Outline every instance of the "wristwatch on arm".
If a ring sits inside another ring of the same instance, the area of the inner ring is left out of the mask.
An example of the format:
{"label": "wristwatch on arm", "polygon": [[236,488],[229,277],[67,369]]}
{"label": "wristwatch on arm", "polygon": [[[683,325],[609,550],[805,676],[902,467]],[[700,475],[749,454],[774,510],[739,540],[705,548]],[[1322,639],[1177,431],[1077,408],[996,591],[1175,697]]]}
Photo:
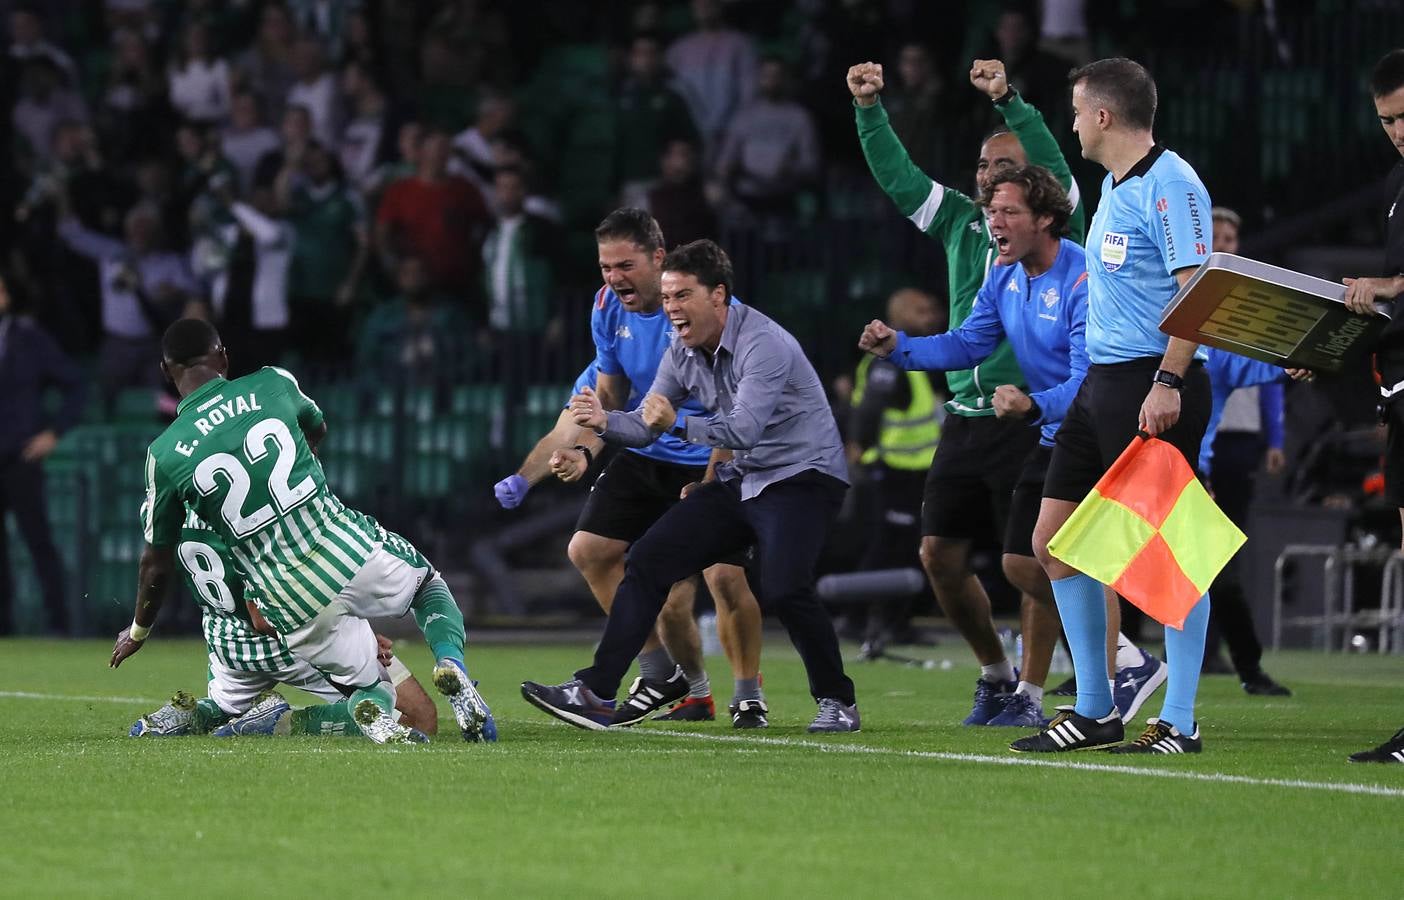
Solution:
{"label": "wristwatch on arm", "polygon": [[1174,390],[1181,390],[1184,384],[1184,380],[1182,376],[1163,369],[1158,369],[1152,380],[1154,384],[1159,384]]}

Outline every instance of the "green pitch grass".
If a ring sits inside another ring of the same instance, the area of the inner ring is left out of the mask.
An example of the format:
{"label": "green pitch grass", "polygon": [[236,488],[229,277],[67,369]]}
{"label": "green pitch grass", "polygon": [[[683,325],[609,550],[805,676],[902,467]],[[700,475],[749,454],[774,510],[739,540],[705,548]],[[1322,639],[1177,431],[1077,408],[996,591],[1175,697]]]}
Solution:
{"label": "green pitch grass", "polygon": [[[494,746],[463,745],[442,701],[440,737],[429,747],[383,748],[349,738],[132,740],[126,728],[177,689],[203,686],[203,649],[193,641],[157,639],[117,671],[107,670],[108,642],[0,641],[0,896],[459,897],[869,897],[1182,897],[1399,896],[1404,835],[1404,766],[1347,765],[1346,754],[1380,742],[1404,722],[1404,658],[1292,654],[1269,658],[1269,670],[1297,692],[1292,699],[1250,698],[1229,678],[1206,678],[1201,691],[1204,755],[1127,759],[1094,753],[1034,760],[1006,751],[1018,731],[961,728],[976,673],[965,654],[951,671],[903,668],[886,663],[853,666],[865,727],[861,734],[818,738],[803,732],[812,712],[799,664],[780,640],[770,639],[764,668],[774,724],[766,733],[737,733],[724,721],[668,729],[649,723],[625,733],[584,733],[549,719],[519,699],[520,680],[561,680],[588,658],[585,647],[482,646],[470,652],[470,666],[495,710],[503,740]],[[423,676],[431,663],[421,646],[405,644],[400,655]],[[708,664],[723,700],[728,694],[724,662]]]}

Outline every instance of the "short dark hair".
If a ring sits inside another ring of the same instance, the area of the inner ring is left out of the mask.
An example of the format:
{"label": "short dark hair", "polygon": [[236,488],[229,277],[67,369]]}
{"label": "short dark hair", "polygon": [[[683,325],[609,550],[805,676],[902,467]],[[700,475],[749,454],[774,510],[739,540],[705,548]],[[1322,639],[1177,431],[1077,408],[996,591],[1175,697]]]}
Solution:
{"label": "short dark hair", "polygon": [[609,213],[594,230],[597,243],[613,240],[624,240],[632,243],[649,253],[665,248],[664,237],[660,226],[648,211],[637,208],[621,208]]}
{"label": "short dark hair", "polygon": [[662,270],[694,275],[699,282],[710,290],[719,285],[725,285],[727,296],[726,304],[730,304],[730,296],[734,288],[734,275],[731,262],[725,251],[716,243],[707,239],[700,239],[677,247],[668,253],[662,265]]}
{"label": "short dark hair", "polygon": [[1137,129],[1152,130],[1158,101],[1156,85],[1150,73],[1140,64],[1128,58],[1117,57],[1099,60],[1073,70],[1069,73],[1069,86],[1084,83],[1084,91],[1095,95],[1129,126]]}
{"label": "short dark hair", "polygon": [[1065,190],[1054,175],[1047,169],[1035,164],[1004,169],[995,173],[987,182],[980,199],[981,206],[988,208],[992,202],[995,191],[1000,185],[1013,184],[1023,188],[1026,202],[1035,217],[1048,216],[1052,219],[1048,231],[1055,237],[1062,237],[1068,233],[1068,225],[1072,212],[1072,206]]}
{"label": "short dark hair", "polygon": [[164,333],[162,340],[162,352],[164,361],[168,364],[185,364],[219,350],[222,346],[220,336],[212,324],[205,319],[195,318],[182,318],[170,325]]}
{"label": "short dark hair", "polygon": [[1404,87],[1404,49],[1395,49],[1385,54],[1378,62],[1372,71],[1369,82],[1369,87],[1374,97],[1384,97]]}

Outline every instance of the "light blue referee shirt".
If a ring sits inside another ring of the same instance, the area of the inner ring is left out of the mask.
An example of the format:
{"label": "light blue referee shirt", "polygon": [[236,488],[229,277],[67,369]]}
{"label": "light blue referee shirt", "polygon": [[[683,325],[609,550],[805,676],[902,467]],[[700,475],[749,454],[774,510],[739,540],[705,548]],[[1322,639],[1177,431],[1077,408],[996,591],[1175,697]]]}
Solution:
{"label": "light blue referee shirt", "polygon": [[[1208,192],[1194,170],[1180,156],[1158,144],[1117,183],[1109,173],[1103,183],[1100,201],[1089,228],[1086,245],[1089,282],[1089,303],[1086,346],[1091,364],[1106,364],[1164,355],[1169,337],[1158,328],[1165,309],[1178,290],[1175,270],[1198,267],[1208,256],[1213,238]],[[1206,359],[1202,346],[1195,357]]]}

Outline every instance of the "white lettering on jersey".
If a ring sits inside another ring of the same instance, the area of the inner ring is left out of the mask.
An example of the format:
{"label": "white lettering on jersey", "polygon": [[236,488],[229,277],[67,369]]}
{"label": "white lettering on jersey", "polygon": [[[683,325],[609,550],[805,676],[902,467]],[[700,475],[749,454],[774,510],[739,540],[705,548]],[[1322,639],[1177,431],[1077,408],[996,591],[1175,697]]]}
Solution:
{"label": "white lettering on jersey", "polygon": [[1101,260],[1105,269],[1109,272],[1115,272],[1123,265],[1126,259],[1129,240],[1127,235],[1113,232],[1105,232],[1101,248]]}
{"label": "white lettering on jersey", "polygon": [[[209,434],[214,427],[222,424],[227,420],[252,411],[262,411],[254,393],[245,396],[241,395],[230,401],[221,402],[218,407],[210,410],[208,416],[196,419],[194,425],[202,435]],[[202,411],[221,398],[217,397],[198,408]],[[181,445],[177,444],[176,450],[189,457],[190,453],[181,449]]]}

